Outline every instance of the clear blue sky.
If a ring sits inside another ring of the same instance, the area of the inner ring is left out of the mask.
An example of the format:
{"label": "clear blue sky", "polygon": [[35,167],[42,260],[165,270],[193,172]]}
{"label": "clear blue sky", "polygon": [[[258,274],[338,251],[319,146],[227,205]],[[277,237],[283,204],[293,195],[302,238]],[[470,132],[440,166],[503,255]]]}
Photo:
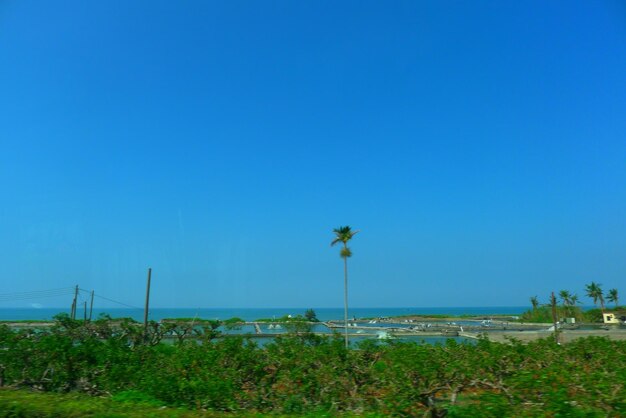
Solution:
{"label": "clear blue sky", "polygon": [[[343,302],[343,267],[336,248],[329,248],[333,228],[347,224],[362,231],[353,241],[350,265],[350,305],[357,307],[526,305],[533,294],[545,301],[550,290],[568,289],[582,296],[584,285],[593,280],[626,293],[626,8],[624,1],[261,1],[39,1],[0,1],[0,294],[77,285],[134,305],[142,305],[147,266],[154,268],[152,305],[162,307],[340,307]],[[69,305],[68,297],[34,302],[49,306]],[[2,306],[29,306],[32,301],[16,301]]]}

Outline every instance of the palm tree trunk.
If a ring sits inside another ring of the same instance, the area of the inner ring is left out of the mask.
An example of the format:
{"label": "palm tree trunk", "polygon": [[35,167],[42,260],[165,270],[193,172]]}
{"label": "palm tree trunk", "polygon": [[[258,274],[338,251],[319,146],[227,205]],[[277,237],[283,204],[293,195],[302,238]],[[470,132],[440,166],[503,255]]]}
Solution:
{"label": "palm tree trunk", "polygon": [[[345,345],[347,349],[349,345],[348,334],[348,274],[347,255],[344,259],[344,323]],[[347,246],[344,242],[344,247],[348,247]]]}

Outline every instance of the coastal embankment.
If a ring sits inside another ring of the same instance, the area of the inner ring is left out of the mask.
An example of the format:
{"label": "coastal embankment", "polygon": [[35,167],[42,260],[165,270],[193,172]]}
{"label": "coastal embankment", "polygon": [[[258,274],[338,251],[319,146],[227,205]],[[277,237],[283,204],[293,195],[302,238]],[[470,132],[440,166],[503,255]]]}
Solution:
{"label": "coastal embankment", "polygon": [[[504,320],[493,320],[462,318],[445,318],[449,320],[421,317],[412,319],[402,318],[356,319],[349,321],[349,339],[376,338],[386,338],[414,340],[415,337],[459,337],[472,340],[486,338],[493,342],[506,343],[513,341],[529,342],[545,338],[553,338],[554,332],[549,324],[511,322]],[[331,335],[335,333],[343,333],[344,325],[342,320],[319,322],[304,322],[305,328],[296,329],[289,326],[289,322],[271,322],[245,321],[230,327],[220,327],[219,337],[241,336],[253,338],[273,338],[293,332],[310,332],[317,335]],[[622,325],[607,326],[598,324],[563,325],[559,330],[559,342],[568,343],[577,339],[587,337],[604,337],[614,340],[626,340],[626,327]],[[163,334],[163,339],[190,339],[197,338],[190,330],[202,325],[185,319],[166,319],[163,323],[177,324],[189,329],[182,335],[174,330]],[[1,324],[13,329],[49,329],[56,323],[45,321],[2,321]],[[119,327],[120,322],[113,320],[112,327]]]}
{"label": "coastal embankment", "polygon": [[[495,332],[460,332],[459,336],[473,339],[486,338],[493,342],[506,343],[516,340],[523,342],[529,342],[545,338],[554,338],[554,331],[543,330],[535,331],[527,331]],[[626,330],[617,328],[613,329],[577,330],[559,330],[559,342],[564,343],[568,343],[581,338],[592,337],[604,337],[613,340],[617,340],[621,341],[626,340]]]}

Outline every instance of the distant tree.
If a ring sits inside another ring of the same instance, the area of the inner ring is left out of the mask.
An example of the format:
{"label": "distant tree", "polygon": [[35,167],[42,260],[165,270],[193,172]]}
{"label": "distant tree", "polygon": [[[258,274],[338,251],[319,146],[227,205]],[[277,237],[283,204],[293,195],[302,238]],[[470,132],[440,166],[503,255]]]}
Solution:
{"label": "distant tree", "polygon": [[582,313],[578,307],[576,306],[581,303],[579,298],[577,294],[570,294],[569,301],[569,305],[566,309],[569,316],[574,317],[578,319],[582,318]]}
{"label": "distant tree", "polygon": [[288,333],[293,334],[306,334],[311,332],[312,326],[306,318],[300,315],[296,315],[296,316],[288,319],[283,325]]}
{"label": "distant tree", "polygon": [[319,321],[314,310],[312,309],[307,309],[305,312],[304,316],[308,321],[313,322],[317,322]]}
{"label": "distant tree", "polygon": [[334,229],[335,238],[331,243],[331,247],[338,243],[342,243],[343,247],[340,252],[340,256],[344,261],[344,323],[345,345],[347,349],[349,344],[348,337],[348,268],[347,259],[353,255],[347,244],[359,231],[352,231],[351,226],[341,226],[338,228]]}
{"label": "distant tree", "polygon": [[222,325],[228,330],[239,330],[245,322],[242,318],[236,317],[232,317],[232,318],[222,321]]}
{"label": "distant tree", "polygon": [[559,292],[559,296],[561,300],[563,306],[566,307],[571,306],[571,293],[567,290],[562,290]]}
{"label": "distant tree", "polygon": [[594,305],[597,305],[599,301],[603,313],[605,311],[603,292],[601,288],[601,284],[596,283],[592,281],[590,284],[586,285],[586,295],[594,300]]}
{"label": "distant tree", "polygon": [[530,299],[530,303],[531,301],[533,311],[536,311],[539,305],[538,297],[536,296],[532,296]]}
{"label": "distant tree", "polygon": [[618,290],[616,289],[611,289],[608,291],[607,300],[607,301],[615,303],[615,308],[617,308],[619,304],[619,299]]}
{"label": "distant tree", "polygon": [[566,315],[571,316],[572,314],[572,305],[573,307],[572,298],[572,294],[567,290],[562,290],[558,293],[565,311]]}

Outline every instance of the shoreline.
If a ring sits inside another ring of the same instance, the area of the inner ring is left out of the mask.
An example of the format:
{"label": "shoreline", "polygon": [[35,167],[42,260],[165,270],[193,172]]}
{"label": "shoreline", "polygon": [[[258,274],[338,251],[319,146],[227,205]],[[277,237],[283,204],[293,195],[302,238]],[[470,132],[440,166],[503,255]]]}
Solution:
{"label": "shoreline", "polygon": [[[469,317],[411,315],[377,320],[370,320],[362,318],[350,322],[352,331],[348,338],[383,338],[387,336],[394,339],[421,337],[427,338],[438,337],[458,337],[474,340],[485,338],[493,342],[509,344],[513,340],[525,343],[545,338],[553,338],[555,332],[548,329],[552,323],[528,323],[510,322],[499,319],[490,319],[488,325],[484,324],[483,316]],[[597,323],[581,323],[559,329],[559,338],[561,343],[568,343],[580,338],[593,337],[604,337],[614,340],[626,340],[626,328],[619,325],[608,326]],[[286,325],[291,321],[280,320],[267,322],[251,321],[241,321],[240,326],[254,326],[256,332],[241,333],[223,332],[219,338],[226,338],[238,336],[253,338],[273,338],[288,334],[287,330],[275,333],[262,331],[259,325],[281,324]],[[49,329],[56,325],[56,321],[28,320],[9,321],[3,320],[0,324],[13,329]],[[328,331],[310,330],[312,334],[329,336],[343,331],[343,320],[314,322],[303,321],[303,323],[313,326],[324,326]],[[168,318],[157,322],[162,323],[176,323],[181,326],[200,325],[207,320],[199,318]],[[115,325],[127,318],[110,318]],[[163,337],[167,339],[179,338],[174,334]],[[577,329],[581,327],[594,327],[594,329]],[[454,322],[460,320],[464,323],[459,325]],[[141,325],[139,321],[134,321],[135,325]],[[190,335],[182,338],[194,338]],[[76,321],[83,322],[83,318]]]}

